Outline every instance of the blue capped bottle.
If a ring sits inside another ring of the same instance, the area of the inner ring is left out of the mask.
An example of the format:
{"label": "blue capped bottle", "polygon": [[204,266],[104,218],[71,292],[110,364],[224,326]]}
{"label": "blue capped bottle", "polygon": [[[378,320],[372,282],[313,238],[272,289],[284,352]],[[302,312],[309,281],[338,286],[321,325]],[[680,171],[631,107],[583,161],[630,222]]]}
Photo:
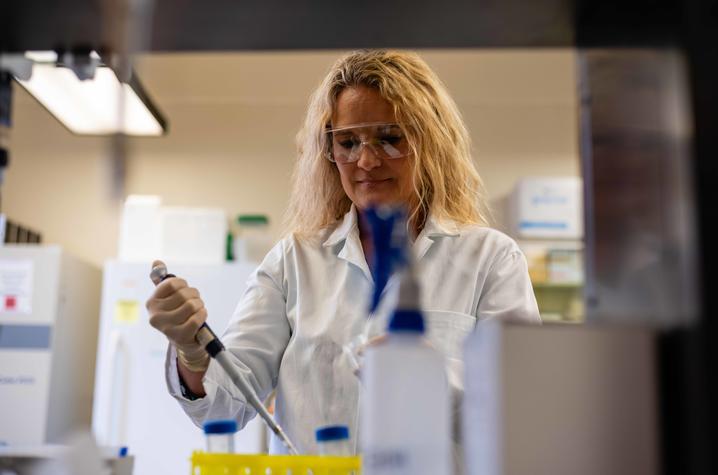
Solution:
{"label": "blue capped bottle", "polygon": [[[367,475],[446,475],[451,473],[450,396],[444,357],[426,342],[424,319],[420,309],[420,291],[406,237],[404,220],[397,220],[391,238],[395,246],[402,246],[399,260],[399,294],[398,303],[389,321],[386,338],[382,343],[369,347],[365,352],[362,371],[363,390],[360,419],[360,441],[363,459],[362,474]],[[379,255],[378,259],[391,257]],[[396,257],[396,247],[392,251]]]}

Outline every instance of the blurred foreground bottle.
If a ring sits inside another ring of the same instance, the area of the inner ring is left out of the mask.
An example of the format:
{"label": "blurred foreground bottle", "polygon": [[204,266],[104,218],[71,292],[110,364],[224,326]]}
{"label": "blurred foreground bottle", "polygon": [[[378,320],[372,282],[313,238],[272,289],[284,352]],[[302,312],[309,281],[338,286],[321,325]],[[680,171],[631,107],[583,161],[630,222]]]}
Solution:
{"label": "blurred foreground bottle", "polygon": [[[406,225],[404,219],[395,219],[389,239],[392,244],[388,246],[376,245],[377,259],[394,259],[399,263],[400,271],[398,304],[389,322],[386,339],[367,348],[361,373],[364,390],[361,403],[361,443],[364,475],[446,475],[451,472],[450,401],[448,382],[443,357],[426,342],[424,319],[419,307],[420,292],[406,238]],[[374,221],[383,217],[370,214],[369,219],[375,229]]]}

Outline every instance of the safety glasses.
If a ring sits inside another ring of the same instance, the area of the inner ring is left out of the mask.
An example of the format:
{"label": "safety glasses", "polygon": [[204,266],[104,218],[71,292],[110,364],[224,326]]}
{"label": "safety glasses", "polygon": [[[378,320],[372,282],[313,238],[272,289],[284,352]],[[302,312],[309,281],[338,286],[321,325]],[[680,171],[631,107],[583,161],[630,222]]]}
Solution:
{"label": "safety glasses", "polygon": [[328,145],[326,156],[330,161],[343,164],[352,163],[358,161],[361,155],[363,147],[369,147],[376,157],[384,159],[397,159],[409,155],[410,149],[408,142],[400,126],[394,123],[364,123],[331,129],[325,132]]}

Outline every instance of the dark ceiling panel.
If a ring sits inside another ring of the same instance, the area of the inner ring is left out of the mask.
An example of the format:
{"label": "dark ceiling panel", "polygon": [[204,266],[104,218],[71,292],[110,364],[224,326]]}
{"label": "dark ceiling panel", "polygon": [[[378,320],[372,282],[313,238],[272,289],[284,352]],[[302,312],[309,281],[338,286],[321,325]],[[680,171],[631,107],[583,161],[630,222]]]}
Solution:
{"label": "dark ceiling panel", "polygon": [[393,1],[362,1],[300,0],[292,2],[274,0],[214,1],[212,8],[203,8],[199,11],[178,7],[177,2],[160,1],[157,5],[155,26],[151,47],[156,50],[288,49],[354,48],[364,47],[458,47],[481,46],[556,46],[572,44],[572,18],[569,0],[543,0],[528,2],[517,0],[501,0],[430,2],[403,0]]}
{"label": "dark ceiling panel", "polygon": [[[694,0],[687,2],[676,0],[413,0],[351,0],[218,0],[203,2],[184,0],[129,1],[125,0],[26,0],[18,1],[6,0],[0,8],[0,49],[15,50],[106,46],[125,15],[126,5],[152,5],[154,11],[141,46],[142,50],[163,51],[310,49],[380,47],[468,47],[649,46],[677,44],[690,26],[685,26],[686,10],[702,4],[715,4],[714,0]],[[692,21],[707,19],[716,7],[709,7],[707,17],[692,16]],[[139,35],[133,33],[130,38],[136,43]]]}
{"label": "dark ceiling panel", "polygon": [[[154,3],[151,32],[142,49],[157,51],[357,48],[366,47],[464,47],[487,46],[568,46],[574,43],[572,4],[571,0],[538,0],[424,1],[398,0],[394,1],[268,0],[220,0],[205,2],[182,0],[159,0]],[[124,3],[120,0],[72,0],[56,1],[24,0],[4,3],[0,11],[4,26],[0,32],[0,48],[13,51],[36,49],[70,48],[77,46],[99,48],[108,45],[109,32],[122,23]]]}
{"label": "dark ceiling panel", "polygon": [[100,2],[96,0],[77,0],[55,1],[23,0],[21,1],[3,0],[0,10],[1,25],[0,30],[0,48],[7,51],[61,49],[81,46],[98,47],[101,43],[101,9]]}

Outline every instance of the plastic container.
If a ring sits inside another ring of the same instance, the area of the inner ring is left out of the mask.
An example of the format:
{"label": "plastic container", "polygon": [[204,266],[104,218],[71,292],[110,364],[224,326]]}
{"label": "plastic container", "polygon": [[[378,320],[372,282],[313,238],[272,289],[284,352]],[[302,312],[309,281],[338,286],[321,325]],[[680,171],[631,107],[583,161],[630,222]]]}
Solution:
{"label": "plastic container", "polygon": [[234,453],[234,435],[237,431],[237,423],[233,420],[215,420],[205,422],[203,427],[207,443],[207,451],[213,453],[222,453],[229,454]]}
{"label": "plastic container", "polygon": [[200,452],[194,452],[191,459],[192,467],[191,475],[198,475],[311,475],[360,475],[361,459],[357,457],[277,455],[263,455],[215,454]]}
{"label": "plastic container", "polygon": [[[376,269],[388,269],[387,261],[396,263],[400,268],[398,301],[387,328],[388,335],[384,342],[366,348],[362,372],[363,392],[360,402],[360,440],[363,458],[363,475],[447,475],[452,472],[451,445],[451,413],[449,389],[444,357],[425,342],[424,320],[420,308],[420,288],[414,272],[413,256],[409,250],[405,221],[397,214],[392,215],[382,211],[368,214],[375,240]],[[380,231],[389,226],[393,228],[389,234]],[[376,236],[382,236],[378,243]]]}
{"label": "plastic container", "polygon": [[239,215],[237,219],[238,231],[233,239],[234,250],[233,255],[235,261],[244,262],[251,262],[258,263],[262,261],[273,245],[273,241],[269,233],[269,221],[266,215]]}
{"label": "plastic container", "polygon": [[422,338],[422,332],[408,331],[399,332],[393,331],[384,344],[367,349],[365,357],[362,378],[366,386],[361,423],[361,442],[365,475],[389,475],[399,474],[426,475],[446,475],[451,473],[450,409],[448,385],[442,356],[426,344]]}
{"label": "plastic container", "polygon": [[318,428],[315,433],[319,454],[325,456],[348,456],[353,455],[349,441],[349,430],[347,426],[339,425],[329,426]]}
{"label": "plastic container", "polygon": [[498,475],[504,473],[503,457],[504,449],[503,445],[504,435],[502,425],[502,417],[504,406],[501,398],[502,392],[502,333],[501,322],[494,320],[479,322],[475,330],[465,339],[463,351],[464,363],[464,403],[462,409],[463,450],[465,474],[476,475]]}

